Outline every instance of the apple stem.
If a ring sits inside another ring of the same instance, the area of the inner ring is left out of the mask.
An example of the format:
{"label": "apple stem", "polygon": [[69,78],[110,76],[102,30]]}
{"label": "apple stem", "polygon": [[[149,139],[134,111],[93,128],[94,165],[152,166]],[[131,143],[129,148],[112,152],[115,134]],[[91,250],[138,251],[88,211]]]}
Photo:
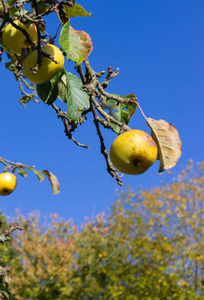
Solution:
{"label": "apple stem", "polygon": [[140,111],[147,122],[147,118],[144,113],[138,101],[137,100],[137,105],[140,110]]}

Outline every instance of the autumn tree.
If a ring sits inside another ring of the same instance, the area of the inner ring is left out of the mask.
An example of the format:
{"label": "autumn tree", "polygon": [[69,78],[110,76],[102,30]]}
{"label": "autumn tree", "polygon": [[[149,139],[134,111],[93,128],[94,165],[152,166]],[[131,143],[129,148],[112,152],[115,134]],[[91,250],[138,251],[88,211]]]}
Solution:
{"label": "autumn tree", "polygon": [[13,251],[17,254],[9,259],[14,268],[13,281],[11,289],[15,299],[130,299],[136,300],[157,299],[179,300],[204,299],[204,268],[204,245],[203,238],[204,222],[203,218],[204,208],[204,163],[200,163],[195,166],[191,161],[176,178],[173,182],[167,177],[160,187],[154,187],[150,190],[140,189],[137,193],[128,186],[126,191],[117,193],[117,198],[107,215],[103,212],[94,219],[89,219],[79,228],[70,220],[66,221],[54,214],[50,216],[51,222],[42,224],[39,213],[35,212],[26,217],[19,214],[18,221],[26,229],[13,240]]}
{"label": "autumn tree", "polygon": [[[11,274],[12,268],[8,263],[13,256],[13,255],[17,254],[17,252],[12,245],[11,241],[12,237],[12,233],[17,230],[23,231],[23,227],[21,226],[16,222],[12,222],[8,225],[7,219],[1,212],[0,214],[0,236],[1,254],[4,258],[2,262],[1,260],[0,273],[0,284],[2,288],[0,291],[0,299],[2,300],[9,299],[9,295],[8,290],[12,278]],[[3,245],[6,244],[6,247]]]}

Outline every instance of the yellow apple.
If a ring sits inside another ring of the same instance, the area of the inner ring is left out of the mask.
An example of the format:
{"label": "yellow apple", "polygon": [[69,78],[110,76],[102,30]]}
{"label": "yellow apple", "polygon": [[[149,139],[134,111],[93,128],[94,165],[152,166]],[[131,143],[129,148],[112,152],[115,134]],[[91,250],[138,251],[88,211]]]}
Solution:
{"label": "yellow apple", "polygon": [[63,67],[64,63],[64,57],[62,51],[57,47],[51,44],[48,44],[41,47],[42,51],[49,54],[50,55],[57,61],[58,61],[58,65],[51,59],[44,56],[41,57],[42,61],[42,63],[38,70],[36,74],[34,74],[32,68],[36,65],[38,57],[38,53],[37,50],[30,52],[23,62],[23,71],[26,77],[32,82],[37,84],[41,84],[46,82],[59,73]]}
{"label": "yellow apple", "polygon": [[15,175],[11,173],[5,172],[4,172],[0,174],[0,195],[2,196],[6,196],[10,194],[15,190],[17,182]]}
{"label": "yellow apple", "polygon": [[29,33],[30,38],[33,43],[37,44],[38,40],[37,28],[35,24],[33,23],[31,23],[27,29],[28,35]]}
{"label": "yellow apple", "polygon": [[157,157],[157,147],[154,141],[151,136],[144,132],[139,130],[131,130],[123,133],[118,136],[113,142],[110,149],[110,157],[113,164],[119,171],[126,174],[135,175],[142,174],[153,164]]}
{"label": "yellow apple", "polygon": [[[22,32],[21,30],[17,29],[10,23],[4,27],[2,35],[2,40],[6,50],[8,53],[12,53],[21,54],[22,50],[22,48],[26,48],[30,45],[29,44],[25,36]],[[29,33],[30,37],[31,40],[35,43],[37,43],[37,39],[38,39],[36,26],[35,24],[31,24],[28,28],[18,20],[15,20],[14,23]]]}

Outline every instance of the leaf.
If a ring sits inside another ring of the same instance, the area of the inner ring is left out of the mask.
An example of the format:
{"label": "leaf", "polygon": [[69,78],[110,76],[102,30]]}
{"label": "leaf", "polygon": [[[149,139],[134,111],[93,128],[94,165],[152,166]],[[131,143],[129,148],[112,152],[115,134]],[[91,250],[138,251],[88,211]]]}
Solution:
{"label": "leaf", "polygon": [[[9,62],[5,64],[6,68],[13,72],[15,75],[20,72],[19,71],[19,70],[14,62]],[[1,45],[8,54],[9,52],[8,53],[6,48],[2,43]]]}
{"label": "leaf", "polygon": [[[69,55],[69,50],[70,44],[69,37],[70,21],[69,21],[67,22],[66,22],[62,28],[60,35],[59,42],[60,46],[61,44],[61,49],[66,52],[67,56]],[[67,59],[68,61],[68,58]]]}
{"label": "leaf", "polygon": [[87,94],[82,88],[82,81],[75,75],[67,71],[68,94],[67,100],[68,114],[68,119],[70,119],[74,121],[78,119],[80,117],[83,110],[90,107],[89,99]]}
{"label": "leaf", "polygon": [[51,84],[49,80],[48,82],[46,82],[42,84],[38,84],[37,83],[36,88],[38,95],[44,103],[47,103],[47,100],[49,103],[49,100],[56,100],[57,96],[52,94],[52,92],[50,92],[51,86]]}
{"label": "leaf", "polygon": [[58,83],[60,79],[63,75],[65,71],[62,69],[58,74],[49,81],[42,84],[37,84],[37,93],[44,103],[49,105],[51,104],[57,99],[58,95]]}
{"label": "leaf", "polygon": [[74,4],[74,6],[72,7],[66,6],[65,4],[64,9],[66,13],[67,17],[72,18],[70,17],[81,16],[81,17],[84,16],[91,17],[91,12],[89,13],[81,6],[78,4]]}
{"label": "leaf", "polygon": [[74,29],[70,26],[70,21],[66,22],[61,31],[60,35],[59,44],[61,45],[62,51],[65,51],[67,56],[67,60],[71,59],[72,60],[76,62],[76,66],[82,63],[88,56],[91,52],[93,47],[92,42],[90,37],[86,32],[82,31],[78,31]]}
{"label": "leaf", "polygon": [[[108,108],[109,112],[108,114],[113,117],[120,122],[125,124],[127,125],[134,114],[137,107],[137,104],[135,103],[126,104],[122,103],[119,103],[115,100],[111,100],[113,99],[108,100],[104,96],[104,100],[102,102],[102,107],[104,110]],[[113,123],[111,123],[111,126],[114,131],[118,134],[120,134],[121,130],[121,128],[117,125]],[[134,94],[130,94],[130,95],[123,96],[122,98],[127,99],[131,99],[136,96]],[[118,95],[112,94],[115,96],[120,96]]]}
{"label": "leaf", "polygon": [[8,0],[8,3],[12,4],[16,3],[17,0]]}
{"label": "leaf", "polygon": [[59,183],[56,176],[47,170],[43,170],[43,173],[46,175],[50,182],[52,186],[53,194],[58,194],[60,191],[59,187]]}
{"label": "leaf", "polygon": [[[19,17],[20,15],[18,9],[13,5],[12,1],[9,1],[9,3],[7,3],[7,7],[9,11],[9,15],[11,16],[14,16]],[[2,4],[0,2],[0,13],[3,14],[4,14],[4,9]]]}
{"label": "leaf", "polygon": [[156,120],[149,118],[146,119],[148,125],[151,129],[151,134],[158,147],[158,158],[160,161],[160,165],[159,172],[163,172],[165,168],[166,169],[169,169],[175,166],[177,162],[181,155],[181,142],[178,131],[177,130],[172,124],[167,122],[163,120]]}
{"label": "leaf", "polygon": [[1,291],[1,293],[5,296],[7,300],[9,300],[9,294],[5,291]]}
{"label": "leaf", "polygon": [[31,171],[35,174],[36,174],[40,182],[43,180],[44,180],[44,176],[42,172],[37,170],[32,167],[26,166],[22,166],[25,168]]}
{"label": "leaf", "polygon": [[19,169],[17,172],[17,173],[25,178],[26,176],[27,178],[27,171],[23,169]]}
{"label": "leaf", "polygon": [[66,81],[66,76],[64,73],[63,75],[60,79],[58,83],[58,98],[65,103],[67,103],[68,88],[67,79]]}
{"label": "leaf", "polygon": [[[12,5],[8,5],[9,13],[9,15],[15,17],[19,17],[20,15],[18,10],[15,6],[11,4]],[[26,11],[27,10],[23,10],[25,14]]]}

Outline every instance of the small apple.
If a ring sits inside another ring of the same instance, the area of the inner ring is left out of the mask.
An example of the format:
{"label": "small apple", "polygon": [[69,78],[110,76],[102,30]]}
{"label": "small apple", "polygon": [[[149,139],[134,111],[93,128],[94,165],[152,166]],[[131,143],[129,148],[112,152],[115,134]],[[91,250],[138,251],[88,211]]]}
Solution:
{"label": "small apple", "polygon": [[6,172],[4,172],[0,174],[0,195],[2,196],[6,196],[10,194],[15,190],[17,182],[16,177],[14,174]]}
{"label": "small apple", "polygon": [[145,172],[155,161],[157,157],[157,147],[154,141],[151,136],[144,132],[139,130],[131,130],[123,133],[118,136],[113,142],[111,146],[110,153],[110,157],[113,164],[119,171],[126,174],[135,175],[141,174]]}

